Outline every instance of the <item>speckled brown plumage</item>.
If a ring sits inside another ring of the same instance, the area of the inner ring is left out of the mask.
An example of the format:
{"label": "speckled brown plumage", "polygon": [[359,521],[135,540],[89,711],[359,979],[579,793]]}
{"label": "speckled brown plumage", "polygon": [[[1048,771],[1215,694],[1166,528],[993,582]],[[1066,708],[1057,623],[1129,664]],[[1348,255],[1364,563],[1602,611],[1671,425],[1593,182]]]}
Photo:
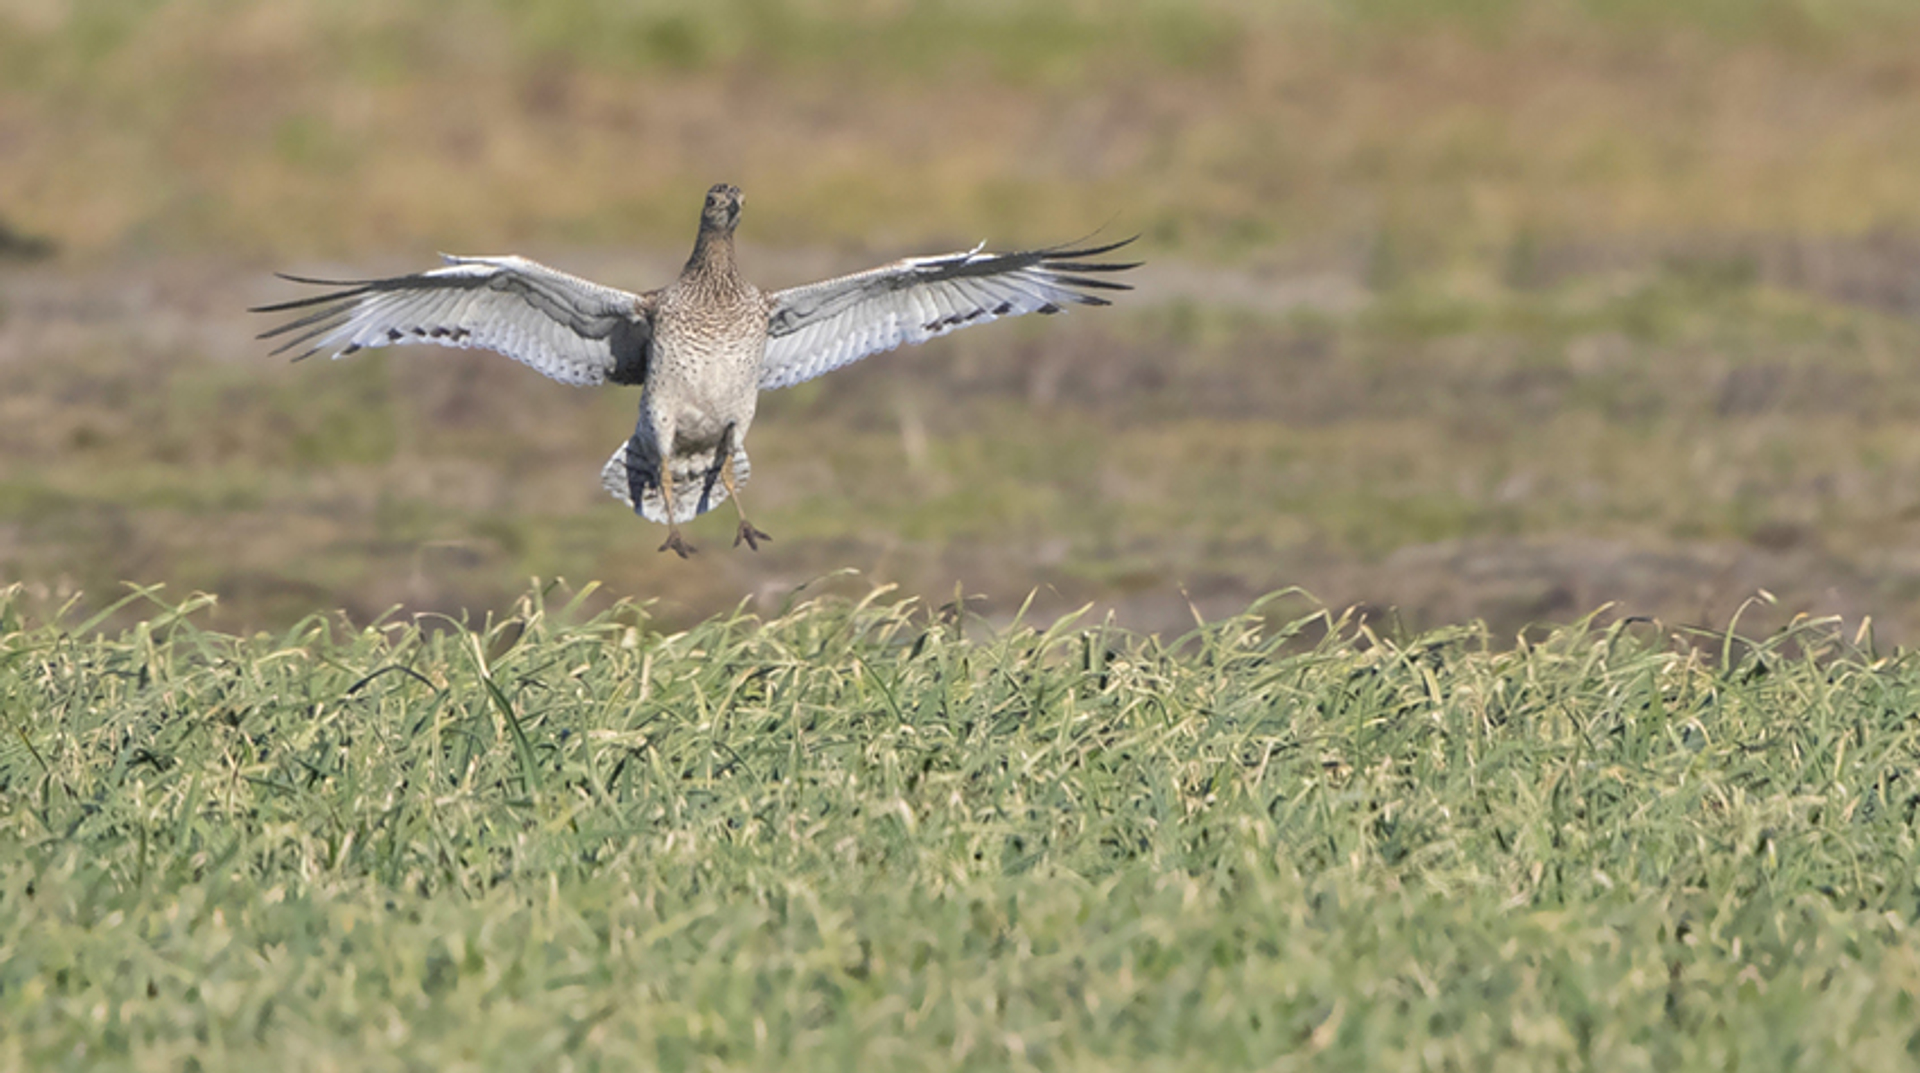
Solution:
{"label": "speckled brown plumage", "polygon": [[624,483],[627,501],[647,517],[666,522],[670,533],[662,548],[686,556],[691,550],[678,526],[729,496],[740,513],[736,544],[745,539],[754,549],[767,536],[749,523],[739,502],[735,460],[754,417],[767,338],[765,326],[771,309],[765,295],[739,275],[734,254],[734,233],[743,200],[737,187],[722,184],[709,190],[694,249],[679,277],[660,292],[653,317],[653,343],[636,432],[608,464],[602,480],[617,494]]}

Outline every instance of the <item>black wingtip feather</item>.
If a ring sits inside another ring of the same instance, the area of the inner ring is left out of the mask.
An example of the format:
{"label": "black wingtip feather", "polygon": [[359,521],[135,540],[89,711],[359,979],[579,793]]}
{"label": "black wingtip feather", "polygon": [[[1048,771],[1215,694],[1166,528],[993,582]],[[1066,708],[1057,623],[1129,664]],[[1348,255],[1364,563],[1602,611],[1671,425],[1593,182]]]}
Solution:
{"label": "black wingtip feather", "polygon": [[301,328],[308,329],[288,339],[269,354],[275,355],[321,337],[339,328],[347,322],[349,311],[344,309],[329,309],[289,324],[280,326],[262,334],[259,338],[265,339]]}
{"label": "black wingtip feather", "polygon": [[[268,356],[276,356],[310,341],[313,336],[305,335],[287,341],[270,351]],[[292,359],[297,361],[318,351],[320,347],[314,346]]]}
{"label": "black wingtip feather", "polygon": [[[328,292],[271,304],[248,308],[249,313],[266,313],[285,312],[309,307],[335,301],[342,301],[360,297],[372,292],[372,287],[361,286],[354,289]],[[295,277],[283,277],[291,280]]]}
{"label": "black wingtip feather", "polygon": [[1049,259],[1044,263],[1047,270],[1059,272],[1116,272],[1130,270],[1141,266],[1144,261],[1126,262],[1068,262]]}
{"label": "black wingtip feather", "polygon": [[262,332],[256,338],[264,340],[324,321],[347,316],[351,310],[351,304],[342,303],[338,305],[331,305]]}
{"label": "black wingtip feather", "polygon": [[305,277],[283,272],[272,273],[278,278],[292,282],[310,285],[333,287],[356,288],[369,287],[381,281],[368,279],[354,280],[338,280],[310,277]]}
{"label": "black wingtip feather", "polygon": [[1133,290],[1132,284],[1112,280],[1088,278],[1080,276],[1068,275],[1056,275],[1051,278],[1051,282],[1061,285],[1109,290]]}
{"label": "black wingtip feather", "polygon": [[1070,249],[1063,247],[1045,251],[1047,261],[1051,261],[1095,257],[1120,249],[1136,241],[1141,236],[1137,234],[1118,241],[1104,245],[1082,247]]}

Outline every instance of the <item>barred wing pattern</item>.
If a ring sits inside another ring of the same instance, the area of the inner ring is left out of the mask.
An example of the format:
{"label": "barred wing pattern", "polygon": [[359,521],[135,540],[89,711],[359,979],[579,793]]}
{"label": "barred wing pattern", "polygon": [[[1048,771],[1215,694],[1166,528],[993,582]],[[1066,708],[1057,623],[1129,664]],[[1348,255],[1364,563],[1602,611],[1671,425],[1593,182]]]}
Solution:
{"label": "barred wing pattern", "polygon": [[1088,260],[1128,245],[1132,238],[1102,246],[1051,249],[1004,254],[982,253],[980,247],[963,253],[906,259],[869,271],[773,293],[762,389],[769,390],[801,383],[875,353],[925,341],[958,328],[1027,313],[1058,313],[1068,304],[1109,305],[1109,301],[1087,290],[1129,290],[1129,285],[1087,274],[1123,271],[1139,264]]}
{"label": "barred wing pattern", "polygon": [[305,311],[303,315],[261,334],[263,339],[291,334],[273,353],[278,354],[305,345],[294,361],[331,348],[336,359],[366,348],[416,342],[494,350],[563,383],[585,386],[608,382],[635,384],[643,381],[652,335],[653,293],[643,296],[596,284],[520,257],[442,257],[448,266],[412,275],[379,280],[333,281],[282,275],[290,281],[339,288],[328,293],[260,307],[252,312]]}

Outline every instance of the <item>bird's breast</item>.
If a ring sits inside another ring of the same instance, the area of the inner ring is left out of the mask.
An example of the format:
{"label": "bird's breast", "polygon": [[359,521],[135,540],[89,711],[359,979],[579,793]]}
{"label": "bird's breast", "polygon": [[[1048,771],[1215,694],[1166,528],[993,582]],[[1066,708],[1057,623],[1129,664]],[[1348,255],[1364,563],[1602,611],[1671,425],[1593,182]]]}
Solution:
{"label": "bird's breast", "polygon": [[662,318],[657,328],[647,387],[655,406],[672,413],[678,439],[716,440],[728,424],[736,425],[736,433],[743,434],[757,403],[766,342],[763,316],[709,317],[694,315]]}

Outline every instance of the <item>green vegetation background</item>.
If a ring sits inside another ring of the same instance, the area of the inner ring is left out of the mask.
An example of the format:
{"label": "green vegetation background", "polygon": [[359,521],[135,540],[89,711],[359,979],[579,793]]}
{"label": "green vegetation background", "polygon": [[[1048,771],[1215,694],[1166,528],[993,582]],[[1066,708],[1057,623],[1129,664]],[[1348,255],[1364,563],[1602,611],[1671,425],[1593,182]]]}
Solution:
{"label": "green vegetation background", "polygon": [[[319,608],[498,611],[534,576],[600,580],[682,625],[844,567],[923,595],[976,592],[1002,621],[1033,589],[1048,614],[1097,600],[1130,625],[1164,631],[1289,584],[1420,627],[1483,615],[1497,630],[1577,617],[1608,601],[1676,623],[1719,624],[1759,588],[1780,596],[1777,613],[1871,614],[1893,640],[1920,622],[1920,439],[1913,308],[1920,261],[1920,19],[1907,4],[1869,0],[1446,2],[724,0],[720,2],[11,2],[0,12],[0,303],[0,572],[49,609],[77,591],[105,603],[125,580],[218,593],[217,625],[280,628]],[[756,506],[777,542],[761,556],[729,551],[724,519],[695,531],[708,554],[682,565],[597,489],[597,465],[631,426],[631,394],[577,392],[481,354],[415,349],[292,366],[266,358],[244,306],[291,295],[270,269],[351,275],[418,269],[437,251],[528,253],[633,289],[658,285],[683,259],[700,191],[722,178],[746,187],[746,268],[773,287],[910,253],[1143,232],[1140,289],[1117,308],[975,330],[769,397],[754,436]]]}

